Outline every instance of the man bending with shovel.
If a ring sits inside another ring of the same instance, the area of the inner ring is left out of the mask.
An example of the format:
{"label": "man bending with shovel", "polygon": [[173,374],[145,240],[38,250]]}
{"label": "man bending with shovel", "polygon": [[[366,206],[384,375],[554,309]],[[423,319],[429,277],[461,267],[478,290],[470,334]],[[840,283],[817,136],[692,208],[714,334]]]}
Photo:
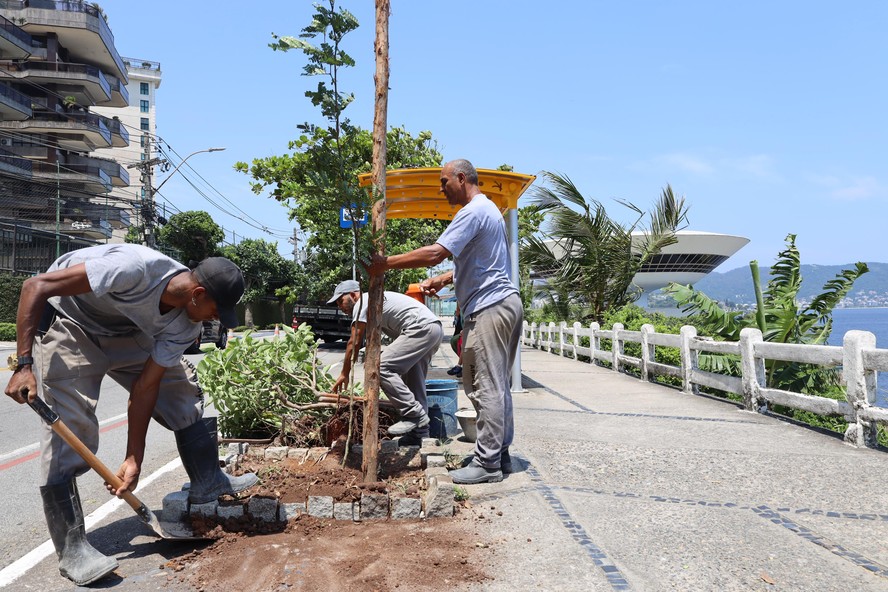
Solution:
{"label": "man bending with shovel", "polygon": [[[188,501],[205,504],[224,494],[240,492],[256,483],[256,475],[228,476],[219,468],[217,442],[203,420],[203,394],[182,360],[183,351],[199,336],[202,321],[219,318],[228,328],[238,325],[234,307],[244,293],[244,280],[239,268],[225,257],[204,259],[193,271],[152,249],[134,244],[113,244],[86,248],[65,254],[52,264],[47,272],[24,281],[17,313],[17,366],[4,392],[19,404],[38,395],[38,376],[43,398],[68,427],[94,454],[98,447],[98,424],[95,412],[103,378],[109,376],[129,391],[127,451],[117,474],[122,486],[105,485],[116,496],[136,489],[144,456],[146,434],[151,417],[175,433],[180,456],[191,481]],[[109,574],[118,566],[115,558],[105,556],[90,545],[85,536],[84,518],[75,479],[89,470],[87,462],[47,425],[41,435],[41,495],[50,535],[59,557],[60,574],[83,586]]]}

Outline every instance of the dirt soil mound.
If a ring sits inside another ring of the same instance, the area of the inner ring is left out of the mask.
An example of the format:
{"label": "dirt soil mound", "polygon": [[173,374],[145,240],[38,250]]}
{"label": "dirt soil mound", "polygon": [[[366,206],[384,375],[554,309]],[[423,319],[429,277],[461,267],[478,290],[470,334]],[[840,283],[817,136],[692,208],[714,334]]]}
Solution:
{"label": "dirt soil mound", "polygon": [[484,567],[493,549],[474,532],[475,515],[464,510],[457,518],[423,521],[376,521],[360,523],[313,518],[305,515],[289,523],[283,532],[252,536],[241,533],[228,533],[207,547],[169,562],[164,566],[175,574],[174,579],[202,592],[230,592],[234,590],[267,591],[287,590],[300,591],[469,590],[488,579]]}
{"label": "dirt soil mound", "polygon": [[[488,578],[484,566],[495,549],[478,535],[487,529],[477,527],[489,520],[468,502],[459,505],[456,517],[427,520],[391,520],[356,522],[301,516],[286,523],[265,523],[246,517],[224,520],[195,518],[192,523],[196,532],[208,533],[213,542],[163,564],[170,572],[170,584],[178,582],[201,592],[308,590],[348,591],[473,589]],[[417,496],[424,490],[424,473],[411,462],[410,454],[380,457],[379,482],[363,484],[359,457],[351,455],[343,467],[341,447],[336,447],[322,458],[289,458],[277,462],[248,457],[241,466],[241,471],[254,471],[261,482],[235,499],[221,500],[223,504],[245,504],[251,496],[275,497],[284,503],[305,501],[309,495],[328,495],[339,501],[359,500],[362,492]]]}

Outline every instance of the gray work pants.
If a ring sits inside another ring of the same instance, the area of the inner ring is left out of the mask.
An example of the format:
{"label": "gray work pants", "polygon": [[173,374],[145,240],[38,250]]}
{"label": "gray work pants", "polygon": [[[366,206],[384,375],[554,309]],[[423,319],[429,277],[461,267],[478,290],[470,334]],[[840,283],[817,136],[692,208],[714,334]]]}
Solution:
{"label": "gray work pants", "polygon": [[[99,443],[99,430],[96,412],[102,380],[107,375],[129,392],[151,354],[153,339],[141,333],[123,337],[107,337],[89,336],[73,321],[59,316],[43,337],[35,341],[34,355],[40,390],[46,402],[60,417],[71,431],[95,454]],[[183,363],[165,371],[152,417],[168,429],[177,430],[190,426],[201,418],[203,413],[203,394],[190,367]],[[89,467],[73,449],[44,424],[41,436],[41,485],[51,485],[65,482],[88,471]]]}
{"label": "gray work pants", "polygon": [[441,322],[433,322],[425,325],[409,328],[395,339],[381,354],[380,365],[380,385],[383,391],[392,402],[402,419],[416,421],[427,415],[428,411],[425,382],[430,361],[442,342],[443,332]]}
{"label": "gray work pants", "polygon": [[513,294],[498,303],[475,313],[464,319],[463,338],[463,383],[465,391],[478,412],[475,457],[480,464],[487,468],[499,468],[502,450],[511,445],[514,434],[513,412],[510,380],[523,322],[523,308],[519,295]]}

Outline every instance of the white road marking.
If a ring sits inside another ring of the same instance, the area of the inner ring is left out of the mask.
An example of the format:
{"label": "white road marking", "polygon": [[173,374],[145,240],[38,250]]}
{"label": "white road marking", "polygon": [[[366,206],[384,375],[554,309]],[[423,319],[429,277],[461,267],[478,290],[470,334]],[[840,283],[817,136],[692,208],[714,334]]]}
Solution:
{"label": "white road marking", "polygon": [[[48,556],[55,553],[51,538],[35,548],[19,559],[0,571],[0,588],[5,587],[20,577]],[[86,530],[90,529],[125,503],[123,499],[115,498],[97,509],[84,519]],[[144,479],[140,479],[139,490],[148,485],[162,475],[181,466],[181,459],[177,457]]]}
{"label": "white road marking", "polygon": [[[4,454],[0,455],[0,464],[9,459],[24,455],[38,449],[39,447],[39,443],[34,443]],[[127,412],[119,415],[106,419],[99,423],[99,427],[127,418]]]}

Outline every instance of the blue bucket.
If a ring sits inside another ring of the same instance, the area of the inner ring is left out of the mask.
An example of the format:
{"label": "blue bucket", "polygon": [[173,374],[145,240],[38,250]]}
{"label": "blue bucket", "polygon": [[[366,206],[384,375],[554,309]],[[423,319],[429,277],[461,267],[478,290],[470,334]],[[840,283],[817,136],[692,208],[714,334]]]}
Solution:
{"label": "blue bucket", "polygon": [[445,438],[455,435],[459,430],[459,425],[455,415],[458,408],[457,392],[458,384],[457,380],[449,379],[426,380],[426,388],[430,422],[429,427],[431,438]]}

